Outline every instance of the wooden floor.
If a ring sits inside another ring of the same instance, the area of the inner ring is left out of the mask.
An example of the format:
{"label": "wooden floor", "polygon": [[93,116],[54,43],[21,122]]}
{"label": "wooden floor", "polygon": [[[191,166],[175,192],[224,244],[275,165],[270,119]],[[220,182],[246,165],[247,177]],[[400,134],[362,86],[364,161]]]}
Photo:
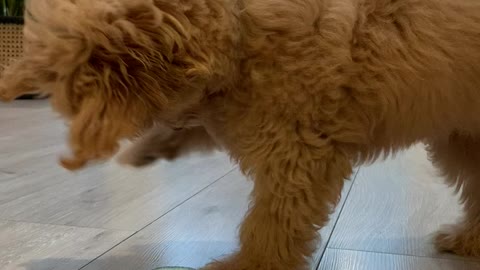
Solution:
{"label": "wooden floor", "polygon": [[[24,101],[6,105],[0,103],[0,269],[57,270],[81,269],[87,270],[149,270],[160,266],[175,265],[198,267],[213,259],[228,253],[236,248],[236,230],[246,210],[251,186],[222,152],[206,156],[193,156],[171,163],[162,162],[156,166],[139,171],[122,168],[112,162],[74,174],[66,172],[55,163],[57,158],[64,150],[65,125],[50,110],[45,101]],[[427,160],[422,147],[418,146],[390,160],[359,169],[352,181],[347,182],[341,202],[329,225],[321,231],[323,239],[311,264],[313,270],[463,270],[480,269],[480,261],[436,253],[430,242],[431,236],[442,224],[454,222],[459,216],[459,205],[449,189],[444,186]]]}

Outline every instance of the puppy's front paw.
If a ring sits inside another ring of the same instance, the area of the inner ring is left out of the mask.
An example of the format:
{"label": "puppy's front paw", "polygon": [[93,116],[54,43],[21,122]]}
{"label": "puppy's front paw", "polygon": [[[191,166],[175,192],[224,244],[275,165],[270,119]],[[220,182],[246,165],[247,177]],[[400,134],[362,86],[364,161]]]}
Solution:
{"label": "puppy's front paw", "polygon": [[152,164],[158,160],[163,159],[170,160],[176,158],[178,155],[181,140],[180,142],[177,138],[179,133],[168,127],[159,125],[154,127],[143,136],[136,141],[118,157],[117,161],[121,164],[136,167],[144,167]]}
{"label": "puppy's front paw", "polygon": [[167,160],[173,160],[178,156],[178,152],[176,147],[168,147],[168,143],[167,146],[163,147],[158,145],[151,145],[151,148],[138,148],[134,145],[129,149],[128,149],[119,156],[118,161],[120,164],[135,167],[143,167],[151,165],[157,161],[162,159]]}
{"label": "puppy's front paw", "polygon": [[[219,261],[215,261],[211,263],[200,269],[201,270],[267,270],[265,269],[272,270],[292,270],[293,268],[281,264],[270,261],[266,261],[258,258],[257,259],[247,256],[241,256],[237,254],[229,257],[223,260]],[[304,269],[302,268],[294,268],[293,269]]]}
{"label": "puppy's front paw", "polygon": [[5,102],[11,101],[12,99],[11,95],[9,95],[5,86],[0,82],[0,101]]}
{"label": "puppy's front paw", "polygon": [[152,164],[156,161],[157,161],[158,157],[145,153],[133,153],[129,151],[127,151],[123,153],[118,157],[118,161],[120,164],[135,167],[144,167]]}
{"label": "puppy's front paw", "polygon": [[220,261],[214,261],[199,270],[259,270],[262,268],[256,268],[252,267],[248,268],[245,268],[245,263],[240,261],[238,261],[232,257],[228,259]]}

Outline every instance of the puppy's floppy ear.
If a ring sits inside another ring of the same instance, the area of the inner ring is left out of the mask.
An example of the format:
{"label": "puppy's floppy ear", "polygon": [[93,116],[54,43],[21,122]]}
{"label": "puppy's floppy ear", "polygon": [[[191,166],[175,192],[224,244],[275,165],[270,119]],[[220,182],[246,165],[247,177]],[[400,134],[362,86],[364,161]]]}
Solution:
{"label": "puppy's floppy ear", "polygon": [[70,170],[76,170],[85,166],[88,161],[93,160],[100,160],[109,158],[117,152],[118,148],[118,141],[122,138],[131,134],[134,130],[133,126],[128,124],[127,119],[122,111],[119,111],[120,107],[113,104],[108,104],[99,96],[88,96],[83,100],[78,114],[73,117],[70,128],[69,143],[73,154],[73,158],[61,158],[61,165]]}

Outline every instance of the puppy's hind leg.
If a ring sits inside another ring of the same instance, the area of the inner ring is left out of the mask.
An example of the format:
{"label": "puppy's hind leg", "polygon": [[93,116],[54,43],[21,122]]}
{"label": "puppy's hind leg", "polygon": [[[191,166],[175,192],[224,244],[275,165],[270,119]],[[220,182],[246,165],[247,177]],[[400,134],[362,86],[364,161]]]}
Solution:
{"label": "puppy's hind leg", "polygon": [[442,231],[438,233],[435,239],[435,245],[439,251],[450,252],[464,256],[471,256],[480,257],[480,137],[475,137],[454,133],[448,139],[441,141],[437,141],[429,145],[430,156],[434,164],[440,168],[447,179],[448,184],[456,187],[457,191],[461,192],[461,198],[465,213],[463,220],[457,224],[446,228]]}

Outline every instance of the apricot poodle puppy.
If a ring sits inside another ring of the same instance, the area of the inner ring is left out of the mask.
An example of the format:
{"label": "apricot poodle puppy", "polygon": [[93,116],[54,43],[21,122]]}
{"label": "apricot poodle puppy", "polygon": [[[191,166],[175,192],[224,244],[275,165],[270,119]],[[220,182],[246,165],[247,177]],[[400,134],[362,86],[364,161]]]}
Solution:
{"label": "apricot poodle puppy", "polygon": [[69,169],[80,169],[90,161],[109,159],[117,152],[120,139],[141,138],[123,157],[123,162],[139,166],[148,164],[158,158],[172,159],[190,151],[223,148],[236,160],[245,174],[254,179],[253,201],[240,230],[240,248],[234,255],[204,267],[211,270],[302,270],[308,268],[308,258],[314,250],[318,229],[326,224],[329,214],[337,202],[344,182],[351,174],[354,166],[380,158],[418,142],[427,142],[433,162],[443,171],[448,183],[461,192],[465,211],[464,220],[439,234],[435,241],[439,250],[470,256],[480,255],[480,0],[108,0],[36,0],[29,3],[25,26],[25,57],[5,71],[0,82],[0,97],[7,102],[19,95],[40,89],[51,96],[53,107],[69,121],[72,157],[62,159],[62,164]]}

